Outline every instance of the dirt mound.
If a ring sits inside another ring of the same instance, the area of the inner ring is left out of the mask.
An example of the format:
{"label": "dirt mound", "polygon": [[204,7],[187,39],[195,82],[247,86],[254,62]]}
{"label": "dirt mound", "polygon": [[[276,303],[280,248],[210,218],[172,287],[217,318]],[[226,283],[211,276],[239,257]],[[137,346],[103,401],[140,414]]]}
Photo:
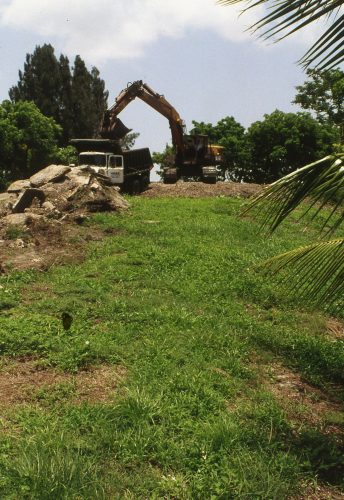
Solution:
{"label": "dirt mound", "polygon": [[157,197],[185,197],[189,198],[212,197],[224,196],[233,197],[242,197],[247,198],[258,194],[262,189],[262,185],[246,183],[220,182],[214,185],[198,182],[184,182],[180,181],[175,184],[152,183],[147,191],[143,192],[141,196],[154,198]]}
{"label": "dirt mound", "polygon": [[12,269],[24,269],[31,268],[46,269],[52,265],[78,261],[83,257],[83,246],[86,241],[103,238],[104,234],[97,234],[101,231],[80,226],[87,218],[88,213],[104,211],[118,211],[128,208],[128,204],[119,192],[119,188],[112,185],[106,177],[97,174],[87,167],[70,167],[59,165],[50,165],[33,176],[29,179],[16,181],[10,185],[6,193],[0,194],[0,272],[5,273]]}
{"label": "dirt mound", "polygon": [[[88,225],[66,220],[62,221],[42,219],[36,220],[32,219],[24,226],[10,226],[1,228],[0,239],[0,274],[6,274],[14,270],[38,269],[44,271],[55,265],[62,265],[81,262],[85,254],[86,244],[92,241],[99,241],[110,234],[109,230],[102,230]],[[80,222],[83,222],[85,216],[81,215],[74,218],[80,217]]]}

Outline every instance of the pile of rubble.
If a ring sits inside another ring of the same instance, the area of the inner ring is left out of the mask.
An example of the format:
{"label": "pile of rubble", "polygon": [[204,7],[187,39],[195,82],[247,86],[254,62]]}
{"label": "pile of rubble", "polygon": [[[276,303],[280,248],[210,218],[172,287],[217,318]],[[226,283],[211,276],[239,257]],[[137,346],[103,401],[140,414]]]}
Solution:
{"label": "pile of rubble", "polygon": [[94,172],[87,167],[69,167],[61,165],[51,165],[28,179],[17,181],[11,184],[6,192],[0,194],[0,274],[5,274],[15,269],[22,270],[32,268],[43,270],[49,269],[53,265],[79,262],[83,260],[88,242],[101,240],[109,234],[110,228],[103,229],[93,225],[83,224],[87,219],[90,212],[123,210],[129,206],[126,201],[120,194],[118,188],[110,184],[107,178]]}
{"label": "pile of rubble", "polygon": [[33,220],[46,219],[60,220],[80,217],[88,212],[111,211],[126,209],[129,205],[119,193],[119,188],[112,185],[106,177],[96,173],[87,167],[72,167],[61,165],[50,165],[28,179],[15,181],[8,187],[7,192],[0,194],[0,209],[1,225],[24,225]]}

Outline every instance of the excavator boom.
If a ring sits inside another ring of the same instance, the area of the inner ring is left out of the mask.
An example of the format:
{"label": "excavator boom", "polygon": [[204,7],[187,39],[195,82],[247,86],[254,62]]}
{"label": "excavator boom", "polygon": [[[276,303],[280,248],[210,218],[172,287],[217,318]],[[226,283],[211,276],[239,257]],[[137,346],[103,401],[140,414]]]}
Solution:
{"label": "excavator boom", "polygon": [[163,95],[157,93],[141,80],[139,80],[129,84],[117,97],[114,104],[105,112],[101,130],[101,137],[108,139],[117,140],[122,138],[130,131],[121,121],[118,116],[130,102],[137,98],[139,98],[166,118],[169,122],[172,138],[172,142],[175,154],[174,161],[171,166],[164,169],[164,182],[176,182],[177,179],[184,176],[189,177],[200,178],[206,182],[216,182],[216,165],[221,164],[221,146],[209,145],[208,137],[205,135],[188,135],[184,133],[184,123],[176,109],[169,103]]}
{"label": "excavator boom", "polygon": [[168,119],[170,125],[173,145],[181,152],[184,146],[183,140],[184,130],[183,121],[178,113],[172,105],[166,100],[164,96],[157,93],[146,84],[139,80],[130,84],[123,90],[119,94],[116,99],[115,104],[108,109],[104,117],[103,125],[101,131],[101,136],[105,138],[114,139],[119,139],[125,136],[129,129],[127,129],[118,117],[118,116],[128,104],[136,98],[139,98]]}

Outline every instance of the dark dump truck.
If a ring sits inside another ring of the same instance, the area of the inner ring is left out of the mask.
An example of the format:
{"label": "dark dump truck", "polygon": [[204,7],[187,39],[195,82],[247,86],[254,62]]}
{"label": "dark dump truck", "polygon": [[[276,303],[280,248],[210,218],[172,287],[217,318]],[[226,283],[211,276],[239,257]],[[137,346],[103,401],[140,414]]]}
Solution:
{"label": "dark dump truck", "polygon": [[118,142],[110,139],[72,139],[70,142],[78,151],[79,166],[88,166],[96,172],[106,176],[112,184],[120,187],[122,192],[126,192],[132,194],[137,194],[147,189],[150,182],[150,170],[154,167],[149,148],[144,148],[132,150],[122,150]]}

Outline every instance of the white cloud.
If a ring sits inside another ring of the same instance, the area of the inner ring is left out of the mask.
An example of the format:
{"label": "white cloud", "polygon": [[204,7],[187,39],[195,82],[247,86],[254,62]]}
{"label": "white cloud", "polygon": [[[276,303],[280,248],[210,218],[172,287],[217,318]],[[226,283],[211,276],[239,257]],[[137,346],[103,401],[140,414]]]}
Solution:
{"label": "white cloud", "polygon": [[[126,59],[142,56],[153,43],[164,37],[182,37],[194,30],[209,30],[227,40],[240,43],[253,37],[246,29],[262,14],[262,8],[256,8],[239,17],[239,8],[216,5],[216,0],[0,0],[0,22],[3,26],[27,31],[53,41],[57,40],[62,50],[72,54],[79,53],[87,60],[97,64],[113,59]],[[308,30],[304,30],[290,40],[304,46],[317,37],[317,30],[314,26]]]}
{"label": "white cloud", "polygon": [[129,58],[142,56],[151,44],[163,37],[182,37],[192,30],[204,29],[209,30],[230,41],[239,42],[246,40],[251,36],[244,30],[253,20],[253,13],[238,18],[238,8],[217,6],[215,0],[16,0],[0,0],[0,21],[3,26],[25,30],[44,37],[58,39],[64,51],[75,53],[81,53],[84,57],[97,63],[111,59]]}

